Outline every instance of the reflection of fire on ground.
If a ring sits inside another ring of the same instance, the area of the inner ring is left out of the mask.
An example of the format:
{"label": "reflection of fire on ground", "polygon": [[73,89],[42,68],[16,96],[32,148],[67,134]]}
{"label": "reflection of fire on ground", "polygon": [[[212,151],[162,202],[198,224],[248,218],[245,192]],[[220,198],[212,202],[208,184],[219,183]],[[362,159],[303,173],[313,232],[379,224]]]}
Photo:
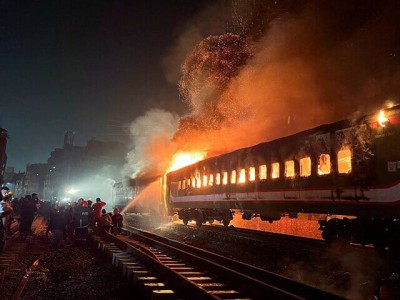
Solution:
{"label": "reflection of fire on ground", "polygon": [[259,218],[255,218],[251,220],[243,220],[239,212],[235,212],[234,218],[231,222],[231,225],[237,227],[257,230],[290,235],[305,237],[310,238],[321,239],[321,231],[318,230],[319,227],[318,220],[313,218],[309,219],[305,217],[301,217],[297,219],[293,219],[288,217],[282,217],[279,221],[275,221],[272,223],[260,220]]}
{"label": "reflection of fire on ground", "polygon": [[[284,216],[279,221],[275,221],[272,223],[260,220],[259,218],[254,218],[251,220],[243,220],[240,211],[235,211],[234,217],[230,224],[235,227],[256,230],[296,236],[318,239],[322,239],[320,230],[318,230],[319,226],[318,222],[319,218],[313,215],[299,214],[299,219],[294,219]],[[189,221],[189,226],[196,226],[195,221]],[[224,225],[214,221],[213,226],[222,226]],[[175,219],[175,223],[182,224],[182,220]]]}

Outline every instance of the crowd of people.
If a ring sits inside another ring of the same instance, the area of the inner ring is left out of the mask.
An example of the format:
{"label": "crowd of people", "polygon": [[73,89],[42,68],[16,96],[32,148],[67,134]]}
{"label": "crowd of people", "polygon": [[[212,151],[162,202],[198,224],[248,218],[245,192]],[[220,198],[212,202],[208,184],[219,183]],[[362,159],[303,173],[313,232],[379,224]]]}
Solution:
{"label": "crowd of people", "polygon": [[123,224],[123,217],[120,213],[118,208],[114,209],[114,214],[108,212],[103,208],[107,204],[97,197],[95,204],[90,200],[85,200],[81,197],[77,202],[72,205],[64,206],[57,202],[48,215],[48,225],[46,235],[47,237],[51,232],[51,249],[55,250],[60,246],[63,240],[68,239],[75,241],[79,241],[86,240],[86,238],[90,229],[99,234],[103,234],[107,232],[115,234],[119,234]]}
{"label": "crowd of people", "polygon": [[120,234],[123,223],[123,217],[117,207],[112,213],[105,210],[106,203],[99,198],[93,204],[91,200],[85,200],[81,198],[76,202],[71,205],[62,205],[57,201],[47,212],[40,207],[45,206],[36,193],[20,198],[13,198],[11,193],[7,187],[2,187],[0,198],[0,250],[1,252],[6,237],[11,231],[11,224],[14,220],[18,222],[19,226],[20,240],[24,242],[28,234],[32,234],[32,224],[40,209],[47,223],[46,237],[50,237],[50,248],[54,250],[58,249],[61,245],[63,241],[68,239],[74,241],[86,240],[89,230],[93,230],[96,234],[103,234],[107,232],[115,234]]}

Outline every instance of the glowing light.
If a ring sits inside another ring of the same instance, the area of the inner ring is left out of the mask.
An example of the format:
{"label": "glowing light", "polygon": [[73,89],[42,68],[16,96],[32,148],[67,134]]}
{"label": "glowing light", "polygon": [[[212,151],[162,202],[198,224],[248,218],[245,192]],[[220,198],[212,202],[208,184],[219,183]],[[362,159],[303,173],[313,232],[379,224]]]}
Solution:
{"label": "glowing light", "polygon": [[389,120],[390,119],[386,118],[384,110],[380,110],[378,118],[378,122],[380,125],[380,126],[384,127],[388,124]]}
{"label": "glowing light", "polygon": [[245,169],[241,169],[239,173],[239,178],[238,182],[241,183],[245,183],[246,181],[246,176]]}
{"label": "glowing light", "polygon": [[178,152],[174,154],[170,168],[169,167],[168,172],[176,170],[192,164],[204,159],[206,157],[206,153],[202,152]]}
{"label": "glowing light", "polygon": [[78,190],[73,188],[69,188],[71,189],[66,190],[66,193],[72,195],[73,195],[78,192]]}

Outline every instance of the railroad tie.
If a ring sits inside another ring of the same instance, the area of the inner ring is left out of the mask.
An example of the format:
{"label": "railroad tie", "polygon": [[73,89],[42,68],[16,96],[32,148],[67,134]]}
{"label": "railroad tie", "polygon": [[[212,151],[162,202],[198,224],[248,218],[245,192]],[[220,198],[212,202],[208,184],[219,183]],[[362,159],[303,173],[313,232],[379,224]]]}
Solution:
{"label": "railroad tie", "polygon": [[150,298],[152,300],[172,300],[176,299],[176,296],[173,290],[163,289],[159,289],[155,290],[152,290],[152,292]]}
{"label": "railroad tie", "polygon": [[206,276],[188,276],[185,278],[191,281],[197,283],[195,284],[204,283],[212,282],[213,280],[213,278]]}
{"label": "railroad tie", "polygon": [[129,281],[133,280],[134,276],[134,274],[140,271],[143,271],[148,272],[142,275],[145,276],[151,276],[148,273],[149,273],[146,269],[146,267],[142,265],[137,265],[135,266],[128,266],[126,269],[126,277],[128,281]]}
{"label": "railroad tie", "polygon": [[115,267],[122,271],[123,269],[123,264],[125,263],[129,263],[137,261],[134,259],[136,258],[130,257],[118,257],[117,260],[116,265]]}
{"label": "railroad tie", "polygon": [[175,267],[177,266],[173,267],[170,267],[170,269],[178,273],[192,271],[195,269],[191,267],[181,266]]}
{"label": "railroad tie", "polygon": [[14,266],[14,264],[15,260],[13,259],[4,258],[0,258],[0,266],[4,266],[7,265],[8,267],[8,271],[12,269]]}
{"label": "railroad tie", "polygon": [[122,271],[123,277],[127,277],[128,275],[128,268],[131,267],[140,267],[145,268],[141,263],[132,261],[133,262],[122,262]]}
{"label": "railroad tie", "polygon": [[153,276],[155,275],[150,271],[146,270],[137,270],[133,272],[132,271],[133,276],[132,281],[135,286],[137,285],[139,276],[140,277]]}
{"label": "railroad tie", "polygon": [[104,247],[104,251],[105,255],[111,258],[112,258],[114,254],[118,253],[122,253],[124,252],[117,247],[118,246],[110,245],[105,245]]}
{"label": "railroad tie", "polygon": [[113,253],[112,254],[112,265],[113,263],[114,267],[118,267],[118,260],[121,259],[125,258],[129,258],[132,256],[126,252],[115,252]]}
{"label": "railroad tie", "polygon": [[186,277],[191,276],[198,276],[205,275],[205,273],[200,271],[179,271],[176,273],[180,273],[179,274]]}
{"label": "railroad tie", "polygon": [[184,263],[180,263],[177,261],[170,261],[162,264],[165,264],[163,265],[170,267],[168,268],[180,267],[184,267],[187,265]]}
{"label": "railroad tie", "polygon": [[154,281],[154,280],[150,282],[142,281],[138,279],[137,289],[139,293],[139,294],[144,295],[146,299],[150,299],[152,294],[154,290],[164,290],[168,289],[168,288],[164,282],[156,281]]}
{"label": "railroad tie", "polygon": [[14,267],[18,257],[26,247],[25,243],[21,244],[13,244],[11,249],[7,249],[10,247],[7,247],[4,251],[0,253],[0,284],[2,284],[3,283],[6,276]]}

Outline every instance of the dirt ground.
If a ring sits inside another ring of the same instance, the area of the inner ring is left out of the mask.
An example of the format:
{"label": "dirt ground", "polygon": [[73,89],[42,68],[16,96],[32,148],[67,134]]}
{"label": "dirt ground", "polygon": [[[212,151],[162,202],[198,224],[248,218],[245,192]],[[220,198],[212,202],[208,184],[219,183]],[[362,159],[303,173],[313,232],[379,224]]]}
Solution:
{"label": "dirt ground", "polygon": [[23,276],[27,274],[26,270],[30,268],[33,262],[40,257],[40,262],[37,268],[30,272],[27,283],[19,299],[58,299],[128,299],[137,298],[132,288],[122,276],[120,272],[112,266],[110,262],[93,248],[90,244],[75,244],[69,241],[65,241],[63,247],[55,251],[49,251],[49,239],[44,236],[44,230],[45,223],[37,220],[35,225],[35,234],[28,237],[26,248],[20,256],[13,269],[6,277],[3,283],[0,287],[0,300],[11,299],[16,292]]}

